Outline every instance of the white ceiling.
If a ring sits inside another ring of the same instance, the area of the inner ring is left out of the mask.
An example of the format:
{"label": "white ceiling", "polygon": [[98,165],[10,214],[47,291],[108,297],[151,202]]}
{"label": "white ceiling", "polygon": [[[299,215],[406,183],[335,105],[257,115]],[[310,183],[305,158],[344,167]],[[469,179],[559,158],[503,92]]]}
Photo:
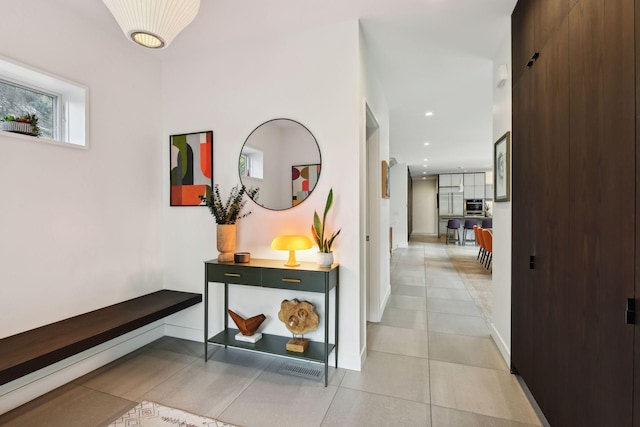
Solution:
{"label": "white ceiling", "polygon": [[[223,40],[230,38],[249,38],[266,34],[290,34],[314,26],[360,18],[367,49],[390,108],[390,156],[400,163],[408,163],[412,176],[458,171],[490,170],[492,166],[492,117],[493,65],[491,61],[509,30],[510,15],[517,0],[202,0],[200,14],[192,26],[206,25],[208,31]],[[59,0],[108,25],[116,24],[101,0]],[[181,43],[179,34],[173,44],[163,51],[152,53],[161,57]],[[213,17],[214,22],[201,22],[202,16]],[[433,111],[433,117],[425,117],[425,111]],[[204,9],[210,9],[209,13],[202,13]]]}
{"label": "white ceiling", "polygon": [[[492,128],[493,57],[509,32],[510,15],[516,0],[431,0],[418,2],[422,6],[418,12],[395,17],[382,17],[362,20],[364,35],[390,107],[390,156],[402,163],[407,163],[413,177],[448,172],[490,170],[492,166],[493,133]],[[394,4],[401,8],[416,2],[402,1]],[[433,117],[425,117],[425,111],[433,111]]]}

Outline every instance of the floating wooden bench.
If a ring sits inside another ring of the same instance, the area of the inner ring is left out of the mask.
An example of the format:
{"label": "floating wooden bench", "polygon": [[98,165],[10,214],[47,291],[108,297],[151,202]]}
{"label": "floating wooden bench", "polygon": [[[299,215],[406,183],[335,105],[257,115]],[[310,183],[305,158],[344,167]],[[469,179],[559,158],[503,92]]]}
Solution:
{"label": "floating wooden bench", "polygon": [[18,378],[117,337],[201,302],[202,294],[182,292],[169,290],[162,290],[83,314],[4,338],[0,340],[0,386]]}

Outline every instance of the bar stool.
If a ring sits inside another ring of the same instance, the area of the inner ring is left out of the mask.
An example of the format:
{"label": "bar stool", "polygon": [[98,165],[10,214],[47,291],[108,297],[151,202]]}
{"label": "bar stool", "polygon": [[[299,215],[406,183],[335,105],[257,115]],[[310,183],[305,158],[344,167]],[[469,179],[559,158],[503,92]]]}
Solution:
{"label": "bar stool", "polygon": [[486,252],[484,261],[483,265],[490,270],[492,261],[492,233],[488,230],[482,228],[482,237],[484,245]]}
{"label": "bar stool", "polygon": [[[477,221],[473,219],[466,219],[463,228],[463,232],[462,241],[463,245],[466,244],[467,238],[467,232],[470,231],[474,231],[474,227],[478,226],[477,225]],[[475,231],[474,233],[474,239],[470,241],[472,241],[476,243],[475,235]]]}
{"label": "bar stool", "polygon": [[452,230],[452,237],[454,240],[454,242],[459,242],[459,235],[460,221],[457,219],[449,219],[447,225],[445,243],[448,244],[449,242],[449,230]]}
{"label": "bar stool", "polygon": [[492,229],[492,218],[486,218],[482,220],[481,228],[489,229]]}
{"label": "bar stool", "polygon": [[484,259],[484,255],[485,251],[484,244],[482,237],[482,228],[478,226],[474,226],[474,230],[476,241],[480,248],[477,256],[477,260],[480,261]]}

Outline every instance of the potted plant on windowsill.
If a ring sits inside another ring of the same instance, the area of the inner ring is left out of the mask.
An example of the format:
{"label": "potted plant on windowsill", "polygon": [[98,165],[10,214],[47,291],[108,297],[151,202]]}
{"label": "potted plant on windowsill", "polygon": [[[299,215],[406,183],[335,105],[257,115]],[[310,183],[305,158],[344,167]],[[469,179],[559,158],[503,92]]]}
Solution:
{"label": "potted plant on windowsill", "polygon": [[335,239],[340,234],[341,229],[335,232],[329,237],[325,238],[326,219],[328,212],[332,206],[333,202],[333,191],[331,188],[327,198],[322,220],[321,222],[318,213],[314,211],[314,215],[312,227],[312,234],[319,250],[317,262],[320,267],[330,267],[333,263],[333,252],[330,250]]}
{"label": "potted plant on windowsill", "polygon": [[247,189],[244,185],[240,186],[234,186],[225,202],[221,198],[218,185],[216,184],[213,191],[204,196],[200,195],[200,199],[205,203],[214,217],[217,224],[217,248],[220,253],[218,257],[218,262],[233,262],[236,243],[236,223],[237,221],[250,215],[252,211],[241,213],[246,203],[246,199],[243,198],[245,194],[255,201],[259,190],[258,188],[251,188]]}
{"label": "potted plant on windowsill", "polygon": [[11,115],[7,115],[0,119],[0,130],[17,133],[38,137],[40,136],[41,132],[38,123],[38,117],[34,114],[25,114],[18,117]]}

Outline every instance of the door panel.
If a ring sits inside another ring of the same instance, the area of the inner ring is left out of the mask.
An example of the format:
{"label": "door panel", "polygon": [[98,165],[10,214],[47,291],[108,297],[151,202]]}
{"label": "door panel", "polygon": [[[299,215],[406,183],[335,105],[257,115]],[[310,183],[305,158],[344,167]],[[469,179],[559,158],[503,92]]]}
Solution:
{"label": "door panel", "polygon": [[634,26],[634,0],[582,0],[569,15],[570,39],[570,64],[571,206],[573,214],[569,230],[572,237],[572,247],[569,266],[573,302],[569,305],[571,333],[570,337],[571,361],[569,381],[574,384],[568,406],[574,425],[597,426],[606,425],[631,426],[633,386],[633,326],[624,324],[625,300],[634,296],[635,237],[635,165]]}
{"label": "door panel", "polygon": [[[633,426],[640,427],[640,327],[636,325],[634,329],[635,338],[634,361],[634,385],[633,408]],[[636,227],[635,225],[636,233],[635,239],[636,243],[636,252],[634,255],[637,264],[638,254],[637,249],[640,244],[640,214],[640,187],[636,182],[634,192],[635,192],[636,214]],[[635,165],[640,165],[640,125],[640,120],[636,120],[636,139],[635,141],[636,151]],[[637,303],[640,296],[640,275],[637,271],[639,266],[636,264],[635,289],[635,294],[636,308],[640,310],[640,304]],[[635,44],[636,48],[636,70],[640,69],[640,38],[640,31],[636,31]],[[635,21],[640,23],[640,0],[635,0]],[[636,72],[635,80],[636,88],[640,88],[640,72]],[[636,105],[640,105],[640,91],[636,90]],[[636,173],[636,181],[638,179]]]}
{"label": "door panel", "polygon": [[532,119],[534,94],[531,73],[526,73],[513,85],[513,116],[511,141],[512,163],[512,232],[512,288],[511,365],[512,371],[518,372],[527,384],[531,383],[533,374],[532,359],[532,333],[533,315],[531,301],[531,287],[534,272],[529,267],[529,256],[535,255],[533,235],[535,220],[532,209],[536,205],[535,194],[532,190],[536,184],[536,169],[530,161],[534,152]]}
{"label": "door panel", "polygon": [[526,65],[534,51],[533,8],[534,2],[529,0],[522,0],[517,3],[512,15],[511,25],[512,27],[512,79],[514,86],[527,69]]}
{"label": "door panel", "polygon": [[533,4],[535,20],[534,25],[534,50],[540,52],[545,46],[548,41],[552,39],[554,33],[559,29],[561,24],[566,18],[568,14],[569,6],[568,0],[537,0],[533,1],[529,0]]}
{"label": "door panel", "polygon": [[533,118],[535,124],[534,133],[533,167],[537,170],[537,185],[532,189],[536,194],[536,216],[535,241],[536,256],[531,298],[533,309],[532,346],[533,380],[527,384],[551,425],[571,425],[565,415],[568,390],[567,374],[569,362],[569,321],[567,308],[571,303],[568,275],[568,257],[571,250],[569,233],[570,215],[569,195],[571,178],[569,174],[570,151],[568,122],[569,117],[568,25],[566,19],[540,52],[540,56],[530,71],[533,76],[535,100]]}

